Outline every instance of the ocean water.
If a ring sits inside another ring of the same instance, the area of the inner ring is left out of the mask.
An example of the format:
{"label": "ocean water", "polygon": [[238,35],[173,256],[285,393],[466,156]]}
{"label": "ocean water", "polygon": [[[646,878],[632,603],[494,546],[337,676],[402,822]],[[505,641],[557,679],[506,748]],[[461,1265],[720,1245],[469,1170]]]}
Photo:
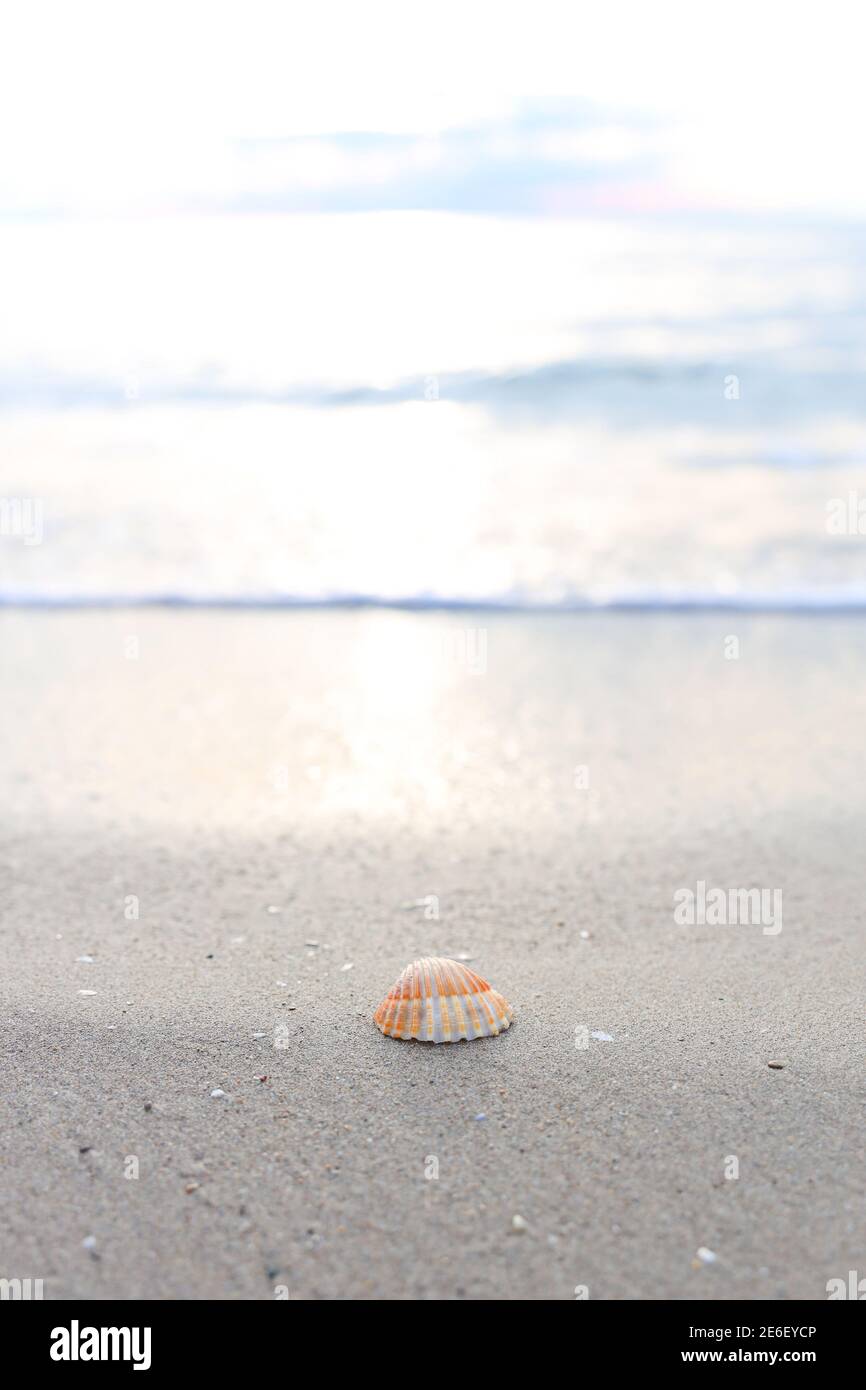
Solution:
{"label": "ocean water", "polygon": [[866,236],[858,225],[724,218],[569,219],[373,212],[329,215],[219,215],[6,221],[2,231],[3,312],[0,335],[0,601],[36,604],[135,601],[273,603],[368,602],[537,606],[723,604],[775,607],[866,606]]}

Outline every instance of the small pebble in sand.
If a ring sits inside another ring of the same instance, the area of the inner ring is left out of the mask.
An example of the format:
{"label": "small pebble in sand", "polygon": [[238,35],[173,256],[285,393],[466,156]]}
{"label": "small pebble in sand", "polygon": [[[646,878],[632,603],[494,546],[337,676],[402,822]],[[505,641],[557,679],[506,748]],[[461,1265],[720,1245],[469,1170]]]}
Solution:
{"label": "small pebble in sand", "polygon": [[512,1218],[511,1227],[512,1233],[517,1234],[524,1234],[528,1229],[528,1224],[524,1218],[519,1214],[515,1214]]}
{"label": "small pebble in sand", "polygon": [[784,1069],[785,1064],[779,1061],[769,1061],[767,1065],[771,1069]]}
{"label": "small pebble in sand", "polygon": [[186,1185],[184,1190],[186,1194],[191,1194],[198,1190],[199,1184],[196,1182],[191,1182]]}
{"label": "small pebble in sand", "polygon": [[265,1037],[266,1033],[262,1031],[257,1031],[252,1034],[254,1039],[260,1039]]}
{"label": "small pebble in sand", "polygon": [[304,943],[306,947],[315,948],[319,946],[319,942],[316,940],[309,940]]}
{"label": "small pebble in sand", "polygon": [[486,1121],[487,1118],[485,1113],[482,1112],[475,1115],[474,1119],[479,1122]]}
{"label": "small pebble in sand", "polygon": [[95,1251],[97,1242],[95,1236],[89,1234],[82,1242],[82,1246],[86,1251],[91,1252]]}
{"label": "small pebble in sand", "polygon": [[267,912],[272,915],[280,913],[283,909],[277,905],[269,905],[267,908]]}
{"label": "small pebble in sand", "polygon": [[353,963],[347,962],[341,967],[341,971],[344,972],[351,970],[353,967]]}
{"label": "small pebble in sand", "polygon": [[275,982],[278,987],[287,988],[288,986],[287,982],[282,980],[278,980]]}
{"label": "small pebble in sand", "polygon": [[706,1247],[699,1247],[696,1253],[697,1259],[703,1264],[711,1264],[716,1262],[717,1258],[716,1254],[711,1250]]}
{"label": "small pebble in sand", "polygon": [[145,1102],[143,1107],[146,1112],[151,1112],[153,1107],[151,1102]]}
{"label": "small pebble in sand", "polygon": [[580,939],[587,940],[591,939],[591,932],[584,929],[579,932]]}
{"label": "small pebble in sand", "polygon": [[591,1037],[596,1040],[607,1042],[614,1040],[613,1036],[599,1030],[591,1031]]}
{"label": "small pebble in sand", "polygon": [[90,955],[83,955],[76,958],[76,963],[94,963],[95,958]]}
{"label": "small pebble in sand", "polygon": [[212,1098],[227,1098],[227,1093],[220,1088],[214,1088],[210,1094]]}
{"label": "small pebble in sand", "polygon": [[94,996],[97,992],[96,990],[86,989],[79,989],[78,991],[79,995],[86,996]]}

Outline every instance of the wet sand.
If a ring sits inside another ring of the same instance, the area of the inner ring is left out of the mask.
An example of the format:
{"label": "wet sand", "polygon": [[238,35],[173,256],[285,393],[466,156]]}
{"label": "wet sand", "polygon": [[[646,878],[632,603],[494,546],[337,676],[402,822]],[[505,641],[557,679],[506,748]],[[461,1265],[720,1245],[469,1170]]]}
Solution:
{"label": "wet sand", "polygon": [[[866,625],[860,619],[676,614],[571,616],[357,612],[238,613],[117,610],[105,613],[2,613],[2,1068],[0,1072],[0,1277],[44,1278],[46,1298],[290,1298],[572,1299],[584,1286],[590,1299],[826,1298],[826,1281],[866,1267],[863,1209],[863,832],[866,795]],[[501,1038],[434,1048],[382,1038],[370,1015],[403,966],[417,955],[462,953],[513,1002],[516,1024]],[[673,895],[699,884],[782,892],[782,925],[676,923]]]}

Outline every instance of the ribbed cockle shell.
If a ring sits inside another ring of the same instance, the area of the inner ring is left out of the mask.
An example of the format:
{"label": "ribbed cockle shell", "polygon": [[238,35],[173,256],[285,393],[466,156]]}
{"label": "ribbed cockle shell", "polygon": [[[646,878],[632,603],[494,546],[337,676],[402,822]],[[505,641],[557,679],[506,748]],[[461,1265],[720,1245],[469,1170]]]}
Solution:
{"label": "ribbed cockle shell", "polygon": [[382,1033],[392,1037],[438,1043],[496,1035],[509,1027],[513,1017],[512,1007],[491,985],[462,963],[446,958],[425,958],[408,965],[374,1014],[374,1021]]}

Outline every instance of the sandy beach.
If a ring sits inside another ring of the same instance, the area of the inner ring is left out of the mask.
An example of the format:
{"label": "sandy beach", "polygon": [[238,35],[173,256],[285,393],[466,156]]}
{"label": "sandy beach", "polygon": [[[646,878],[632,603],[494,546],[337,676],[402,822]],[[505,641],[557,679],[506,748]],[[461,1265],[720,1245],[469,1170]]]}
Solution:
{"label": "sandy beach", "polygon": [[[825,1299],[827,1280],[866,1268],[863,1208],[863,832],[866,797],[866,625],[861,618],[703,614],[529,615],[369,611],[207,612],[120,609],[104,612],[3,612],[2,1067],[0,1071],[0,1277],[44,1278],[46,1298],[321,1299],[574,1299],[576,1287],[593,1299]],[[499,1038],[436,1048],[382,1038],[370,1016],[404,965],[421,954],[463,955],[514,1004],[515,1026]],[[697,884],[781,890],[782,927],[675,923],[674,894]]]}

